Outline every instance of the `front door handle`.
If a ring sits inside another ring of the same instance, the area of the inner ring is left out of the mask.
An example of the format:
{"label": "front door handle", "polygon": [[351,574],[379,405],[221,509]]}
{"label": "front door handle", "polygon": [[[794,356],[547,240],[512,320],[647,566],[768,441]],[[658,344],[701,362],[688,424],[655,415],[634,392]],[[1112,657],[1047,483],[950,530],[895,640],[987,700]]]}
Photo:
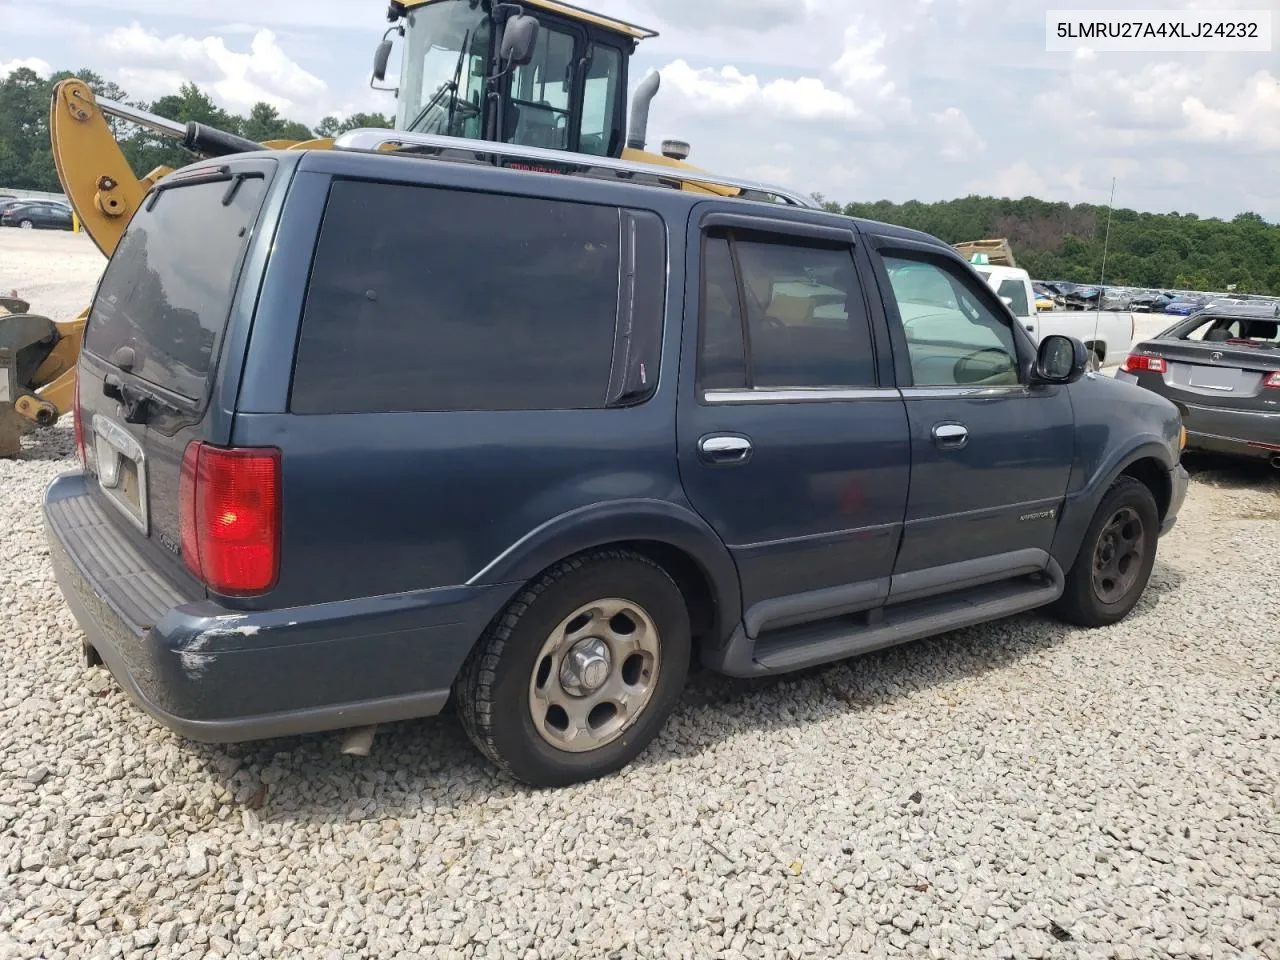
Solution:
{"label": "front door handle", "polygon": [[957,423],[943,423],[936,425],[933,429],[933,436],[935,443],[939,448],[948,449],[958,449],[966,446],[968,435],[967,428]]}
{"label": "front door handle", "polygon": [[716,464],[738,463],[747,460],[752,450],[752,444],[746,437],[731,435],[708,435],[700,439],[698,446],[700,456],[706,462]]}

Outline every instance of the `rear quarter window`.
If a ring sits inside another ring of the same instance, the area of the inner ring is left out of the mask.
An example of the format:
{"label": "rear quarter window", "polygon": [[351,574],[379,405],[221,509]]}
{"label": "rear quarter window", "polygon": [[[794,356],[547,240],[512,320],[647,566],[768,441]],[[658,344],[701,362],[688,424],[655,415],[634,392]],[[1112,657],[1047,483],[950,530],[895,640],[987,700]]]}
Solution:
{"label": "rear quarter window", "polygon": [[652,215],[637,219],[616,207],[408,185],[338,180],[331,187],[307,294],[291,390],[290,411],[303,414],[600,408],[629,392],[650,388],[657,374],[655,324],[661,325],[662,297],[655,300],[644,283],[620,283],[620,251],[636,231],[622,228],[637,223],[643,240],[637,261],[659,267],[647,275],[665,277],[654,243],[662,250],[661,221]]}

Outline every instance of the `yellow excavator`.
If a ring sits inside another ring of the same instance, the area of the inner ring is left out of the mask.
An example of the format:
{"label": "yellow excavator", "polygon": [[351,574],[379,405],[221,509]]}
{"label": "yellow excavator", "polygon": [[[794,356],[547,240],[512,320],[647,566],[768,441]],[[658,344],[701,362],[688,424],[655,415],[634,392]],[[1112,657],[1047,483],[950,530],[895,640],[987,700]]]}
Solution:
{"label": "yellow excavator", "polygon": [[[386,19],[391,24],[375,52],[370,86],[395,93],[396,132],[516,145],[581,155],[585,167],[621,160],[670,170],[670,183],[682,189],[730,196],[751,192],[716,180],[686,162],[688,143],[665,140],[661,154],[645,151],[649,105],[659,89],[660,75],[651,72],[638,86],[628,116],[627,99],[629,61],[640,41],[656,36],[656,32],[555,0],[403,0],[390,3]],[[57,172],[73,210],[100,251],[109,258],[149,187],[172,170],[162,166],[139,178],[130,167],[107,121],[112,116],[176,139],[197,159],[265,149],[330,149],[333,138],[259,143],[197,123],[180,123],[97,97],[85,83],[69,78],[55,86],[50,105],[49,126]],[[71,408],[76,364],[88,308],[74,319],[59,322],[30,312],[30,305],[15,298],[0,298],[0,456],[12,456],[19,448],[19,437],[29,425],[51,426]],[[567,172],[555,163],[536,163],[494,155],[489,161],[547,172]],[[387,66],[397,38],[401,44],[399,82],[387,85]]]}

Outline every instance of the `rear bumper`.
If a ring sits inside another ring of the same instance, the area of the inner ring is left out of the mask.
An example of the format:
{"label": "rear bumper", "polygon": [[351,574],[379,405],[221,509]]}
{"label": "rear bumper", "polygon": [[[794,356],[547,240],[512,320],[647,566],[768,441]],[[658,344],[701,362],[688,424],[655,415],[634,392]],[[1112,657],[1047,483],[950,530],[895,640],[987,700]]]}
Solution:
{"label": "rear bumper", "polygon": [[81,629],[120,685],[141,708],[184,737],[204,742],[236,742],[394,721],[437,714],[446,703],[453,680],[477,637],[507,598],[505,587],[454,587],[277,610],[251,612],[228,610],[171,582],[147,562],[107,516],[80,472],[55,478],[44,495],[44,519],[51,560],[60,588]]}
{"label": "rear bumper", "polygon": [[1159,375],[1116,372],[1115,379],[1137,384],[1168,399],[1177,406],[1187,432],[1188,450],[1255,458],[1268,459],[1280,452],[1280,406],[1272,410],[1238,410],[1184,400],[1185,394],[1171,396]]}
{"label": "rear bumper", "polygon": [[1267,458],[1280,452],[1280,407],[1273,411],[1234,410],[1186,403],[1181,404],[1184,424],[1188,432],[1188,446],[1206,451]]}

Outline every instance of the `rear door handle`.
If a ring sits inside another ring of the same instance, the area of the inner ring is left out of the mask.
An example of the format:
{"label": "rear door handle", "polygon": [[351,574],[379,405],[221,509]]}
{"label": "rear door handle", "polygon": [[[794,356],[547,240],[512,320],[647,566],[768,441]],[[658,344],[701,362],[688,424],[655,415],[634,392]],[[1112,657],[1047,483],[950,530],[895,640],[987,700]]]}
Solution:
{"label": "rear door handle", "polygon": [[747,460],[752,450],[752,444],[748,438],[734,435],[709,435],[701,438],[698,444],[699,454],[705,462],[715,464],[740,463]]}
{"label": "rear door handle", "polygon": [[935,426],[932,431],[935,444],[940,448],[947,449],[958,449],[963,447],[967,444],[968,432],[966,427],[957,423],[942,423]]}

